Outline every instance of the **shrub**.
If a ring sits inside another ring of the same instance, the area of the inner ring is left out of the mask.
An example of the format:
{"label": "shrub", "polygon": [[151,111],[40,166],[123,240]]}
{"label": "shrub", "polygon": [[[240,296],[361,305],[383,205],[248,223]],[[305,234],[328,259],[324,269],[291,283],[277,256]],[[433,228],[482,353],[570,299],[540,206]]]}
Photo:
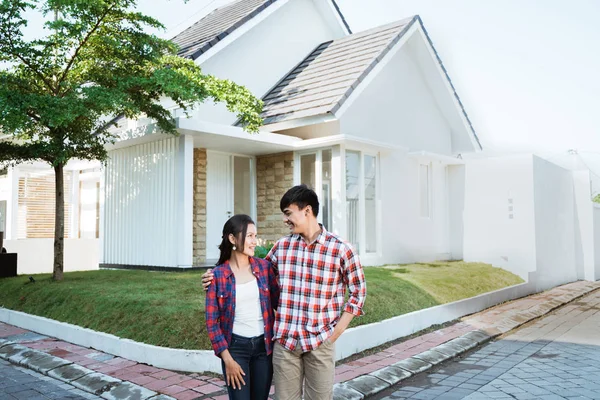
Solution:
{"label": "shrub", "polygon": [[259,245],[255,247],[255,257],[262,258],[264,259],[273,246],[275,244],[271,242],[267,242],[262,245]]}

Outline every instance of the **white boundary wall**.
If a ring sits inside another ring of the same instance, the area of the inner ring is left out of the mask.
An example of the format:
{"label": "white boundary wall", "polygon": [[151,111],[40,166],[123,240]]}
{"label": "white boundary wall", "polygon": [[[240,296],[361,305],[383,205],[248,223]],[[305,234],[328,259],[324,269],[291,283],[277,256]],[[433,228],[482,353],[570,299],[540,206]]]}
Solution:
{"label": "white boundary wall", "polygon": [[570,171],[534,155],[523,155],[475,160],[469,160],[467,164],[464,221],[464,261],[481,261],[503,268],[526,279],[531,276],[535,285],[535,290],[539,291],[579,279],[594,281],[600,278],[600,265],[596,268],[596,254],[600,255],[600,216],[592,204],[589,171]]}
{"label": "white boundary wall", "polygon": [[[4,246],[9,253],[17,253],[17,273],[20,275],[30,274],[49,273],[53,272],[54,248],[54,238],[45,238],[43,239],[30,239],[8,240],[4,240]],[[66,238],[64,241],[64,272],[95,270],[99,268],[99,239],[70,239]]]}
{"label": "white boundary wall", "polygon": [[[222,372],[220,361],[211,350],[190,350],[172,349],[145,344],[65,323],[6,309],[0,307],[0,321],[39,333],[64,340],[81,346],[90,347],[101,351],[160,368],[191,372],[209,371],[218,373]],[[441,324],[485,309],[505,301],[522,297],[534,292],[534,285],[524,283],[474,297],[410,313],[375,323],[346,330],[336,343],[336,361],[357,353],[425,329],[435,324]]]}

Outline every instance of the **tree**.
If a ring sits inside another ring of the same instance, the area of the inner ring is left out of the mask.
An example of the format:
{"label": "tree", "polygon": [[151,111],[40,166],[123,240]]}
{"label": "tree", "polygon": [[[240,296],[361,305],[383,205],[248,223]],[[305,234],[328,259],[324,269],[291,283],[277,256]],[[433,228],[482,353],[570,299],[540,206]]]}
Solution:
{"label": "tree", "polygon": [[[0,163],[9,164],[39,160],[49,163],[55,171],[56,194],[53,280],[63,280],[64,201],[63,182],[63,168],[70,159],[106,161],[108,154],[105,146],[117,140],[110,130],[117,116],[133,118],[143,115],[154,120],[159,129],[168,133],[177,134],[171,113],[160,104],[160,98],[171,98],[184,110],[208,99],[225,103],[228,109],[236,114],[247,132],[256,132],[261,123],[262,103],[245,88],[230,81],[203,74],[195,62],[177,56],[177,47],[171,42],[144,31],[150,28],[165,29],[159,21],[135,11],[136,0],[0,0],[0,62],[8,66],[0,71],[0,133],[11,135],[9,139],[0,141]],[[54,17],[45,24],[48,34],[40,39],[25,40],[23,29],[27,24],[24,13],[35,9]]]}

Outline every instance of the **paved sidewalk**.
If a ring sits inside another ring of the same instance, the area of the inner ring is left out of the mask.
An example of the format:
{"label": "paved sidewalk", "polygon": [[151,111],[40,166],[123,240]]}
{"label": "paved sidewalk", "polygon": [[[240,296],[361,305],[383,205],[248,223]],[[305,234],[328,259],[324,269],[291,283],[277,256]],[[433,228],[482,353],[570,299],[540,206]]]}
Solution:
{"label": "paved sidewalk", "polygon": [[449,362],[436,369],[434,373],[422,374],[404,381],[399,385],[375,397],[384,400],[401,399],[485,400],[496,399],[548,400],[575,399],[600,399],[600,336],[597,331],[600,326],[600,291],[595,291],[517,330],[504,335],[501,339],[488,344],[461,359]]}
{"label": "paved sidewalk", "polygon": [[[545,314],[600,287],[600,283],[579,281],[552,289],[548,291],[506,303],[465,318],[456,324],[400,343],[373,354],[336,367],[335,399],[361,399],[379,392],[399,382],[469,350],[497,336]],[[205,375],[181,373],[157,368],[27,331],[10,325],[0,323],[0,357],[40,371],[108,399],[131,398],[160,400],[167,399],[195,399],[218,400],[227,399],[224,383],[221,379]]]}
{"label": "paved sidewalk", "polygon": [[3,360],[0,360],[0,400],[46,400],[53,399],[60,400],[67,399],[72,400],[101,399],[101,398],[78,389],[70,385],[41,374],[26,368],[22,368]]}

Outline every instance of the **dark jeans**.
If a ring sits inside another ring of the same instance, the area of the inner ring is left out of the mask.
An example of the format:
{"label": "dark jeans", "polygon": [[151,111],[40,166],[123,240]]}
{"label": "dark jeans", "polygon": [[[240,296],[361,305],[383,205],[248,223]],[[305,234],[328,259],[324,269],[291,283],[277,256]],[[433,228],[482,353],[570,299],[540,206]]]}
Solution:
{"label": "dark jeans", "polygon": [[[247,338],[233,334],[231,343],[228,349],[232,357],[240,366],[246,375],[243,378],[246,384],[242,386],[242,390],[234,389],[230,386],[227,387],[229,399],[234,400],[266,400],[268,397],[273,375],[272,356],[266,354],[265,342],[264,335],[252,338]],[[222,361],[223,374],[226,378],[225,366]]]}

